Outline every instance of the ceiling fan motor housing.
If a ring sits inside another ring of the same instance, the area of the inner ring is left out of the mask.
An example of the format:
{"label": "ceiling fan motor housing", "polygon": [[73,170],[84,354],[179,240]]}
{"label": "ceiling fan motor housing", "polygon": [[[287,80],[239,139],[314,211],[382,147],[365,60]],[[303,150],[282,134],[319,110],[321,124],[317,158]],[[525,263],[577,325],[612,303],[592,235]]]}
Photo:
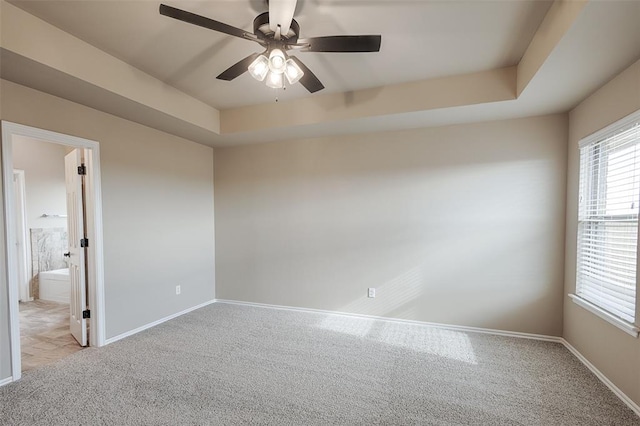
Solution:
{"label": "ceiling fan motor housing", "polygon": [[[260,39],[265,40],[268,42],[275,41],[275,33],[270,29],[269,22],[269,12],[264,12],[256,17],[253,22],[254,34]],[[287,43],[285,44],[293,44],[297,43],[300,31],[300,26],[294,18],[291,22],[289,31],[285,34],[281,34],[281,39]]]}

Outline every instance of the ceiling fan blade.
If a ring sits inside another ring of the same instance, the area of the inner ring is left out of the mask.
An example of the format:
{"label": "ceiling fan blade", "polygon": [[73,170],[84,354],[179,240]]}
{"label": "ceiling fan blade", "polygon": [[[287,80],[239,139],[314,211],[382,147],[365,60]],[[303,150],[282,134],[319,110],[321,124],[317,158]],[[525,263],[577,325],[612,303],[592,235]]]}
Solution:
{"label": "ceiling fan blade", "polygon": [[251,34],[243,30],[218,21],[176,8],[161,3],[159,10],[160,14],[166,16],[188,23],[241,38],[246,39],[251,39]]}
{"label": "ceiling fan blade", "polygon": [[269,24],[272,31],[276,32],[278,25],[281,27],[281,34],[286,35],[289,31],[291,23],[296,7],[297,0],[269,0]]}
{"label": "ceiling fan blade", "polygon": [[381,43],[381,35],[340,35],[338,36],[328,36],[303,39],[298,39],[297,44],[308,44],[309,46],[302,49],[303,51],[320,52],[379,52]]}
{"label": "ceiling fan blade", "polygon": [[249,65],[261,54],[259,53],[255,53],[237,62],[219,75],[216,78],[221,80],[230,81],[236,78],[248,70]]}
{"label": "ceiling fan blade", "polygon": [[291,59],[301,68],[304,73],[302,77],[298,82],[305,87],[310,93],[314,93],[320,90],[324,89],[324,86],[311,70],[305,65],[295,56],[290,56],[290,60]]}

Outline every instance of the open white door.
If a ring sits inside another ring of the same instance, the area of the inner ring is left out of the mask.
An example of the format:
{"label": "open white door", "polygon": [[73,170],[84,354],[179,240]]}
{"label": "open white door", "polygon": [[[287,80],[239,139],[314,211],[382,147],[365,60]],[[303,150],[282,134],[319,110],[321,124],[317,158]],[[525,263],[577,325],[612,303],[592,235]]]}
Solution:
{"label": "open white door", "polygon": [[81,149],[75,149],[65,156],[65,178],[66,182],[68,235],[69,247],[68,252],[64,255],[68,257],[71,290],[70,305],[70,332],[80,345],[87,346],[87,319],[83,317],[83,313],[87,308],[85,261],[86,241],[85,236],[83,192],[83,181],[84,175],[80,175],[80,170],[84,168]]}

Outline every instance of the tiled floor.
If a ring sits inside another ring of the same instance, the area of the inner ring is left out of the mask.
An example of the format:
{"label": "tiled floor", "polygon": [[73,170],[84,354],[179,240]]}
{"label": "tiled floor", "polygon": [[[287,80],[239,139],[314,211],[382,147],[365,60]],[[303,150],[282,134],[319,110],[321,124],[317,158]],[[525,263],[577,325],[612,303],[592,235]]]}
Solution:
{"label": "tiled floor", "polygon": [[19,304],[20,317],[21,351],[22,371],[26,371],[58,360],[83,349],[70,334],[69,327],[69,305],[48,301],[37,300]]}

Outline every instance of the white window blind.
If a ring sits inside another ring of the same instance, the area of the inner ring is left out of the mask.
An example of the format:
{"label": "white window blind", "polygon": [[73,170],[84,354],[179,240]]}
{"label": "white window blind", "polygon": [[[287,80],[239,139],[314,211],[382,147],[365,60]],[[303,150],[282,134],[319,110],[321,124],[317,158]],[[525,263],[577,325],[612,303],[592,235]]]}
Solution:
{"label": "white window blind", "polygon": [[634,323],[636,306],[636,281],[638,226],[638,217],[640,206],[640,115],[634,115],[580,142],[579,220],[578,224],[577,295],[629,323]]}

